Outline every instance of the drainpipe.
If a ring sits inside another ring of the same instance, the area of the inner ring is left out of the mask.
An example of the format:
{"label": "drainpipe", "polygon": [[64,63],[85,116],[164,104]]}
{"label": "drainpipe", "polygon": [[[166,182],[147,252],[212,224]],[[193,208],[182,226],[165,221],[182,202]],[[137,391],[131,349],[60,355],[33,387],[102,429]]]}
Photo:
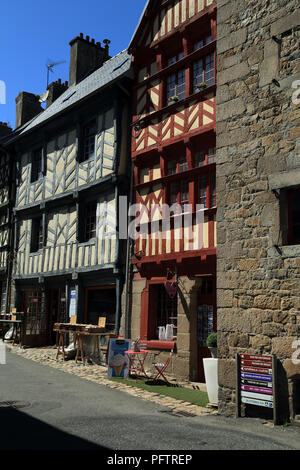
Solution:
{"label": "drainpipe", "polygon": [[[125,284],[126,294],[125,298],[124,315],[124,337],[128,339],[129,329],[128,321],[129,313],[129,292],[130,270],[130,263],[131,243],[131,239],[129,236],[129,229],[130,217],[128,213],[127,220],[127,236],[126,259],[126,265]],[[133,183],[134,167],[134,163],[132,159],[130,163],[131,165],[130,190],[129,195],[129,206],[133,205],[132,204],[133,198]]]}

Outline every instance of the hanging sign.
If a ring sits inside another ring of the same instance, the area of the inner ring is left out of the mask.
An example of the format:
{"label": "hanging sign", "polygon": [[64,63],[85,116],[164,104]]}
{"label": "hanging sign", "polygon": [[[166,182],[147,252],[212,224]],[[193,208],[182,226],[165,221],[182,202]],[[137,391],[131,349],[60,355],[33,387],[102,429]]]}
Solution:
{"label": "hanging sign", "polygon": [[236,354],[237,374],[237,416],[241,416],[241,403],[264,407],[273,409],[274,424],[277,424],[276,395],[276,360],[275,356],[261,355]]}
{"label": "hanging sign", "polygon": [[177,282],[173,282],[167,281],[165,283],[165,288],[170,298],[173,299],[175,298],[177,294],[178,286]]}

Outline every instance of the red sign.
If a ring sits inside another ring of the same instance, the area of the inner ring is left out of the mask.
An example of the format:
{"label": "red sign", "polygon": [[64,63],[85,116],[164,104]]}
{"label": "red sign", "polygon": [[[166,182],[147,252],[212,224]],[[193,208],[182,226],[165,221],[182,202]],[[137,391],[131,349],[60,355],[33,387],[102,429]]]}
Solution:
{"label": "red sign", "polygon": [[272,356],[256,355],[252,355],[242,354],[240,355],[241,359],[249,360],[264,361],[272,362]]}
{"label": "red sign", "polygon": [[243,360],[242,359],[241,364],[247,366],[264,367],[271,368],[271,364],[269,363],[264,362],[260,361],[250,360]]}

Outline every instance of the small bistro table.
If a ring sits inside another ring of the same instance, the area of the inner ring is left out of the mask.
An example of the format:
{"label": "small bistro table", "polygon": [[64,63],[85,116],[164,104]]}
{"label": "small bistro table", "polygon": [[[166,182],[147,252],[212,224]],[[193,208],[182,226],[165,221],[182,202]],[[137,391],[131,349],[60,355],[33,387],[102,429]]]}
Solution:
{"label": "small bistro table", "polygon": [[128,350],[129,351],[125,351],[129,359],[129,374],[133,374],[137,377],[143,377],[148,378],[144,368],[144,364],[147,356],[149,352],[148,350],[142,350],[138,351]]}

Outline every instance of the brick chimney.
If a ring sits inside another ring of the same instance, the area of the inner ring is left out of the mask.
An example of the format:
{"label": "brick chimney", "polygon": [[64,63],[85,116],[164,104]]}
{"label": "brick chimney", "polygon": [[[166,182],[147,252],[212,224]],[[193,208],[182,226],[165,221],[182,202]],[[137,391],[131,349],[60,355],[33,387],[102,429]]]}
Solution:
{"label": "brick chimney", "polygon": [[15,127],[17,128],[21,126],[43,111],[43,109],[39,101],[40,95],[35,95],[31,93],[25,92],[20,92],[16,99],[16,123]]}
{"label": "brick chimney", "polygon": [[95,39],[90,39],[88,35],[84,40],[83,34],[81,32],[80,35],[76,37],[70,42],[71,50],[69,76],[69,83],[70,87],[76,84],[91,73],[100,67],[109,57],[109,40],[104,40],[105,47],[101,46],[100,42],[95,43]]}
{"label": "brick chimney", "polygon": [[59,79],[55,82],[51,82],[53,83],[49,84],[47,89],[49,92],[47,99],[46,108],[47,108],[68,89],[68,83],[67,81],[63,83],[62,84],[61,79]]}
{"label": "brick chimney", "polygon": [[12,132],[12,130],[8,125],[8,124],[4,122],[0,122],[0,138],[6,137],[8,135]]}

